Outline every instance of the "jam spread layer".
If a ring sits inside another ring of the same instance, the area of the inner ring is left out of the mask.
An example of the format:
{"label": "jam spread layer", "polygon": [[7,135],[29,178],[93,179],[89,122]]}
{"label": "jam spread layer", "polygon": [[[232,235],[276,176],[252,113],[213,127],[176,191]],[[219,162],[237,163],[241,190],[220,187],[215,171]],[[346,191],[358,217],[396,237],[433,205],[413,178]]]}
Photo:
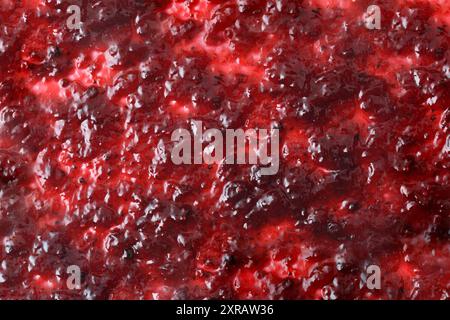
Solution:
{"label": "jam spread layer", "polygon": [[[2,0],[0,10],[0,299],[449,299],[450,273],[449,217],[450,213],[450,6],[447,0],[369,0],[353,1],[329,0],[169,0],[100,0],[96,1]],[[261,175],[259,164],[232,165],[227,163],[176,165],[171,161],[171,133],[180,128],[192,131],[192,123],[201,121],[203,129],[279,129],[280,166],[275,175]],[[379,28],[365,24],[369,6],[379,6]],[[67,269],[76,265],[81,274],[78,288],[69,288]],[[368,288],[370,266],[380,270],[379,288]]]}

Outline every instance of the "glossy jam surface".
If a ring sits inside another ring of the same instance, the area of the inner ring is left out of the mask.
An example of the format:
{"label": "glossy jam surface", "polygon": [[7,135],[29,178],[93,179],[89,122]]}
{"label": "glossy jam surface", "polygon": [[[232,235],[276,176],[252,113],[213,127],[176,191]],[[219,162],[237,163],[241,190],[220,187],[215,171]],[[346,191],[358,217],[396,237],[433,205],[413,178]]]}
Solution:
{"label": "glossy jam surface", "polygon": [[[448,1],[239,0],[225,1],[101,0],[95,1],[1,0],[0,11],[0,298],[72,299],[449,299],[450,293],[450,50],[449,46],[450,8]],[[190,128],[193,120],[201,120],[206,128],[280,128],[281,165],[277,176],[261,176],[257,165],[175,165],[170,161],[171,133],[178,128]],[[381,30],[368,30],[361,19],[369,4],[381,6]],[[66,24],[69,3],[81,6],[81,29],[70,30]],[[82,271],[81,290],[67,288],[67,266],[78,265]],[[369,290],[365,282],[370,264],[381,268],[381,290]]]}

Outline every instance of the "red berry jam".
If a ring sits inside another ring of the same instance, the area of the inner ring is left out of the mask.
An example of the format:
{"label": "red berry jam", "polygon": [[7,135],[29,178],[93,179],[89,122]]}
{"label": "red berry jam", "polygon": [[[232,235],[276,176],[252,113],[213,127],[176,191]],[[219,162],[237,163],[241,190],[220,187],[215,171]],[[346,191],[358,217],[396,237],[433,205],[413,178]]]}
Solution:
{"label": "red berry jam", "polygon": [[[449,46],[450,6],[448,0],[229,0],[95,0],[1,0],[0,11],[0,299],[450,299],[450,50]],[[171,133],[178,128],[190,129],[193,121],[202,121],[205,128],[232,129],[280,129],[280,169],[275,176],[261,176],[259,165],[173,165]],[[380,28],[367,28],[363,16],[370,5],[378,5],[381,13]],[[80,287],[69,289],[67,268],[76,265],[81,271]],[[380,287],[368,288],[368,266],[380,267]],[[71,4],[80,7],[80,27],[69,27]]]}

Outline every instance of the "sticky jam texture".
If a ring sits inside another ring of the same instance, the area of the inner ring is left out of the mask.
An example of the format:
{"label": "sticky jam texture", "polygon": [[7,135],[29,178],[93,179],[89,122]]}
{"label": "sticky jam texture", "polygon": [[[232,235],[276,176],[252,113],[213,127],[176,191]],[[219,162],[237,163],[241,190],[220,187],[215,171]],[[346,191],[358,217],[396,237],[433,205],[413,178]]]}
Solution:
{"label": "sticky jam texture", "polygon": [[[450,57],[449,47],[450,6],[447,0],[420,1],[260,0],[217,1],[109,0],[90,1],[24,0],[2,0],[0,6],[0,299],[77,299],[450,299],[449,215],[450,211]],[[201,120],[206,128],[280,128],[281,170],[274,176],[261,176],[258,165],[173,165],[170,159],[172,130],[190,127],[193,120]],[[381,7],[381,30],[365,29],[363,15],[369,5]],[[81,290],[68,290],[66,269],[75,264],[82,270]],[[72,4],[81,6],[81,30],[67,28],[67,7]],[[381,268],[381,290],[366,288],[367,269],[372,264]]]}

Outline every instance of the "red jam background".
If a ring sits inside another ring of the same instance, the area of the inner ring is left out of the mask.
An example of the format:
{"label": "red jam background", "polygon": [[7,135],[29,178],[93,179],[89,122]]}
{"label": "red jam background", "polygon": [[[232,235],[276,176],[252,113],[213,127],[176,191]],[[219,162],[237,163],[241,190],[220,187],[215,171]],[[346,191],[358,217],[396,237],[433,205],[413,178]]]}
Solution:
{"label": "red jam background", "polygon": [[[115,0],[82,1],[32,0],[0,0],[0,299],[204,299],[450,299],[450,210],[450,3],[445,0],[424,1],[264,0],[209,1]],[[192,120],[201,120],[206,128],[280,128],[280,172],[273,176],[261,176],[257,165],[175,165],[170,161],[171,133],[177,128],[189,128]],[[369,5],[381,6],[381,30],[366,29],[362,17]],[[365,283],[367,266],[378,265],[381,270],[381,290],[369,290]],[[66,268],[75,264],[82,269],[81,290],[68,290]],[[81,30],[69,30],[66,24],[68,5],[81,6]]]}

